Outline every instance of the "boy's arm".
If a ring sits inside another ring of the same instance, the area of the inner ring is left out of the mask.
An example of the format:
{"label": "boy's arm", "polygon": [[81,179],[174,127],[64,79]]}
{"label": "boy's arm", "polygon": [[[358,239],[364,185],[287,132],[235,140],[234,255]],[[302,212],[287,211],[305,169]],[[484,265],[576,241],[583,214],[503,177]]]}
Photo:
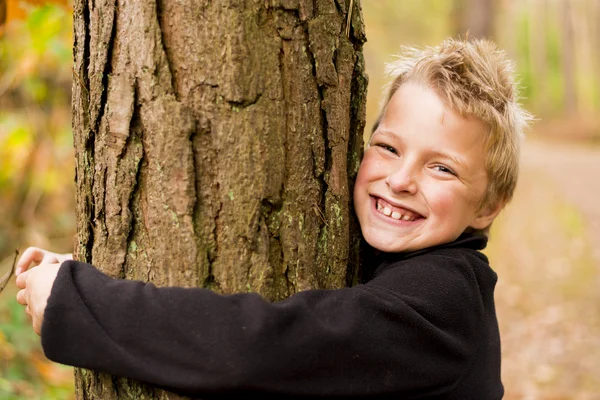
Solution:
{"label": "boy's arm", "polygon": [[326,395],[345,396],[389,393],[422,394],[442,393],[451,388],[465,371],[477,348],[482,309],[477,288],[469,285],[460,268],[440,268],[434,264],[387,273],[368,284],[346,289],[304,291],[278,303],[269,303],[256,294],[249,293],[223,296],[204,289],[158,288],[151,284],[108,278],[90,265],[68,260],[61,268],[48,303],[42,328],[42,344],[47,357],[57,362],[106,372],[147,382],[186,394],[225,392],[265,391],[277,394],[319,396]]}

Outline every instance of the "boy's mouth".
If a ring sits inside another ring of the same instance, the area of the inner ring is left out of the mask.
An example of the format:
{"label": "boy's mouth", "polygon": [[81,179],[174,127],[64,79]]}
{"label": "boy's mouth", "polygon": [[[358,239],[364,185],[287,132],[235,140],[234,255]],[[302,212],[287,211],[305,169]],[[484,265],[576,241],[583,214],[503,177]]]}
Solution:
{"label": "boy's mouth", "polygon": [[410,210],[400,207],[393,205],[381,198],[376,198],[376,211],[392,219],[400,221],[409,221],[409,222],[424,218],[423,216]]}

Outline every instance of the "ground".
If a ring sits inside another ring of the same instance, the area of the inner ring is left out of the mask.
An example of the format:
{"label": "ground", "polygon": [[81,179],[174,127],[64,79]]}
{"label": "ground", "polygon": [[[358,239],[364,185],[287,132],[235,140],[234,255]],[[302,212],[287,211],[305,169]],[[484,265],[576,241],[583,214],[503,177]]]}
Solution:
{"label": "ground", "polygon": [[503,212],[492,228],[490,245],[486,251],[499,277],[496,296],[503,348],[503,379],[506,389],[506,399],[586,399],[600,399],[600,273],[600,209],[595,205],[600,193],[600,148],[526,140],[522,158],[522,171],[515,198]]}

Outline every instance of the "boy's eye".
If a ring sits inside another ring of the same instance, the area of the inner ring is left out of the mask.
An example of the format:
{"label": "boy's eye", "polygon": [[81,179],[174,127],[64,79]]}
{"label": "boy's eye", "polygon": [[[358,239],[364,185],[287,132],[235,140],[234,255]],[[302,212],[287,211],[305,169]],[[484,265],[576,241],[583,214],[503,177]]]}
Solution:
{"label": "boy's eye", "polygon": [[447,167],[443,165],[435,165],[434,168],[435,169],[438,171],[456,176],[458,176],[457,175],[454,171]]}
{"label": "boy's eye", "polygon": [[397,151],[393,147],[386,144],[381,143],[376,145],[377,146],[393,154],[397,154]]}

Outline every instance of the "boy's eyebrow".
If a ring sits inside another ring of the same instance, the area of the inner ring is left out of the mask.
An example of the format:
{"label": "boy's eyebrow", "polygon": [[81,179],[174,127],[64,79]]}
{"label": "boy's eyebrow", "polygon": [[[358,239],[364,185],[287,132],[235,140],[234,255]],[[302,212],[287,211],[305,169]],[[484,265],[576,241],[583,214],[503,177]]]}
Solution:
{"label": "boy's eyebrow", "polygon": [[372,137],[376,135],[376,134],[380,134],[388,137],[393,139],[402,141],[402,138],[393,131],[391,130],[382,129],[378,129],[370,136]]}

